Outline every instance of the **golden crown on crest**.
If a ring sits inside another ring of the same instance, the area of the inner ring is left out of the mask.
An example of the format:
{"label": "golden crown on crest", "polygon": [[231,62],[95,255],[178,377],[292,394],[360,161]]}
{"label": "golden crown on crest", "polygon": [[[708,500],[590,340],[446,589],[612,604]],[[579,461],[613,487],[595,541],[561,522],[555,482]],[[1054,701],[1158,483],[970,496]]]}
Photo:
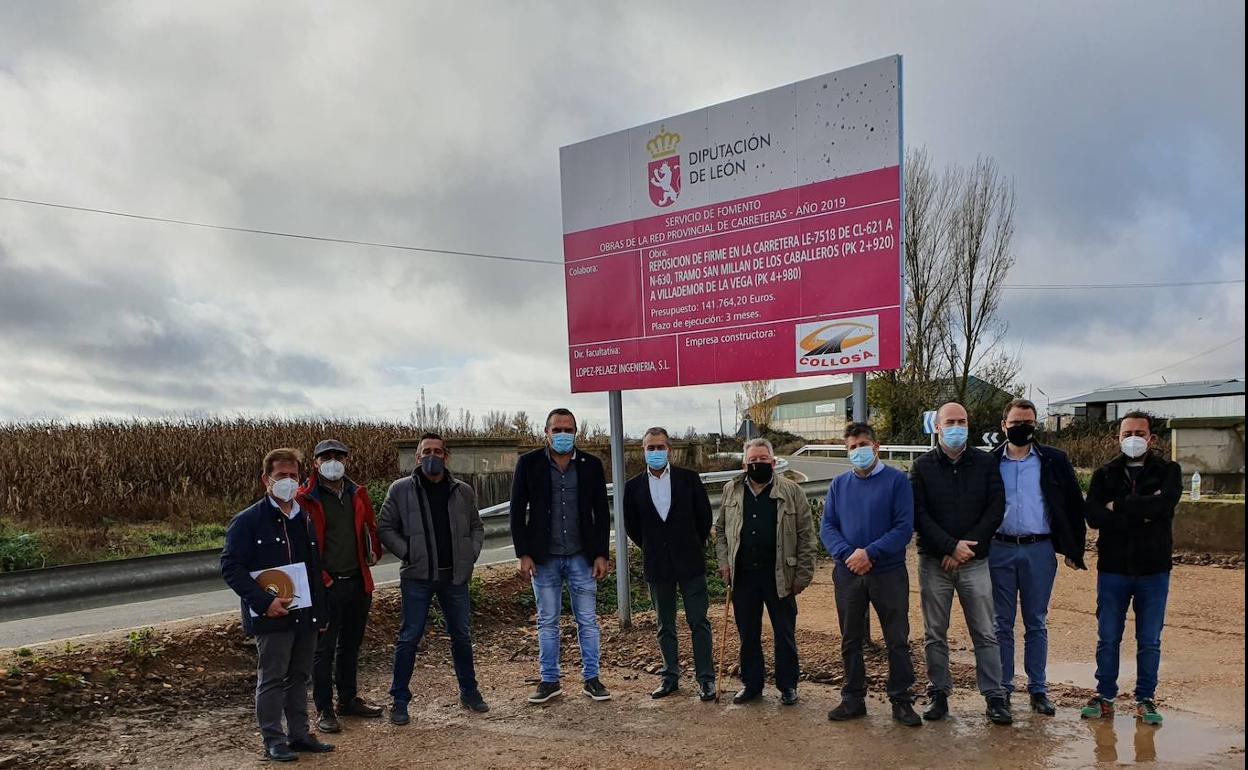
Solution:
{"label": "golden crown on crest", "polygon": [[646,148],[653,160],[655,160],[676,154],[676,148],[681,140],[681,135],[671,132],[666,132],[665,127],[661,125],[659,133],[646,143]]}

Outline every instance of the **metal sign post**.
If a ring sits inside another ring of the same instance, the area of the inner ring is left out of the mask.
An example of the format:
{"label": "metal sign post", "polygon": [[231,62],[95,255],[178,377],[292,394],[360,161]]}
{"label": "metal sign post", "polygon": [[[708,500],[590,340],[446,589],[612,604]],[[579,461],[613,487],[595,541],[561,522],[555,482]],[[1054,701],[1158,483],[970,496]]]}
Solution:
{"label": "metal sign post", "polygon": [[621,629],[631,626],[631,595],[629,583],[628,554],[628,539],[625,531],[624,518],[625,453],[622,414],[622,391],[614,390],[608,392],[609,402],[610,443],[613,485],[613,506],[616,549],[616,569],[618,612]]}
{"label": "metal sign post", "polygon": [[865,372],[855,372],[852,376],[852,386],[853,408],[852,420],[855,422],[866,422],[868,413],[867,406],[867,385]]}

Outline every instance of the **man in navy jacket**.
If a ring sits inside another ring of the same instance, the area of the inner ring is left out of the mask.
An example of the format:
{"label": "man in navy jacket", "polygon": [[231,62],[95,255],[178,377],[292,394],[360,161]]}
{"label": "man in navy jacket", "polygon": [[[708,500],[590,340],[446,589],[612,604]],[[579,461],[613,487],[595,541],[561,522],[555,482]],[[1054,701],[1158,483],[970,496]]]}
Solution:
{"label": "man in navy jacket", "polygon": [[559,623],[562,606],[563,585],[567,585],[577,625],[583,672],[583,693],[595,701],[606,701],[612,697],[599,680],[599,651],[600,633],[596,612],[597,582],[609,572],[610,515],[602,463],[598,458],[575,449],[576,420],[571,411],[559,408],[548,414],[545,430],[549,446],[522,455],[516,466],[510,503],[510,528],[520,573],[533,584],[537,613],[541,681],[528,702],[540,705],[561,694]]}
{"label": "man in navy jacket", "polygon": [[[275,761],[297,760],[297,751],[319,753],[333,751],[333,745],[319,741],[308,729],[307,695],[318,633],[328,625],[317,542],[310,523],[295,500],[299,482],[301,457],[297,450],[283,448],[270,451],[264,458],[261,481],[267,491],[263,498],[238,514],[230,521],[219,566],[227,585],[239,595],[244,633],[255,637],[258,657],[255,710],[267,757]],[[288,565],[302,565],[311,597],[282,597],[266,591],[251,574]],[[287,608],[298,599],[309,607]]]}

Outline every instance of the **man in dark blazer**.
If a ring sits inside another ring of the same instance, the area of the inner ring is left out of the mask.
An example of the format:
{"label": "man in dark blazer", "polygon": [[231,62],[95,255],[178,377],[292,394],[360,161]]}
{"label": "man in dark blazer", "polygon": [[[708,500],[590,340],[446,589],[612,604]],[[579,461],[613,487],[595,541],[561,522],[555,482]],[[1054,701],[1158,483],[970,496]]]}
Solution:
{"label": "man in dark blazer", "polygon": [[599,653],[600,633],[596,613],[597,582],[608,573],[611,518],[601,460],[575,449],[576,421],[571,411],[559,407],[547,416],[545,432],[549,446],[521,455],[515,469],[510,508],[510,529],[521,575],[532,582],[536,601],[541,679],[535,693],[527,700],[540,705],[561,694],[559,625],[563,588],[566,583],[577,625],[583,672],[583,693],[595,701],[606,701],[612,697],[599,680]]}
{"label": "man in dark blazer", "polygon": [[683,596],[686,619],[692,634],[695,668],[701,701],[714,700],[716,691],[711,626],[708,616],[708,596],[705,572],[705,546],[714,519],[708,496],[697,472],[671,465],[669,435],[663,427],[654,427],[647,430],[642,439],[647,470],[627,481],[624,493],[624,517],[627,535],[643,551],[643,568],[658,618],[657,636],[664,662],[662,684],[651,694],[652,698],[663,698],[677,691],[680,677],[676,623],[677,588]]}

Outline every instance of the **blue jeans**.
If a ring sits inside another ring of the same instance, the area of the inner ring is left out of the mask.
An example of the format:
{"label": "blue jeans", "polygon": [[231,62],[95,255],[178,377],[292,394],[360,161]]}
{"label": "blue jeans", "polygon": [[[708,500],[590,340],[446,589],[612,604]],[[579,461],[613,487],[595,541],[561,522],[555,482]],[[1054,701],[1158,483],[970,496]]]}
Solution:
{"label": "blue jeans", "polygon": [[1128,604],[1134,607],[1137,645],[1137,673],[1135,693],[1136,700],[1151,699],[1155,696],[1160,660],[1160,641],[1167,601],[1170,572],[1138,576],[1100,572],[1097,579],[1097,603],[1098,637],[1096,652],[1096,674],[1098,695],[1113,700],[1118,692],[1117,681],[1120,663],[1120,647],[1124,631]]}
{"label": "blue jeans", "polygon": [[443,581],[401,580],[402,623],[396,644],[393,677],[390,695],[396,705],[406,705],[412,698],[409,685],[415,662],[416,649],[424,633],[431,601],[436,595],[451,639],[452,658],[461,696],[474,695],[479,692],[475,675],[469,622],[471,606],[468,584],[457,585]]}
{"label": "blue jeans", "polygon": [[1002,683],[1007,693],[1014,692],[1015,652],[1015,622],[1020,602],[1024,629],[1024,667],[1028,680],[1027,691],[1032,694],[1047,692],[1046,664],[1048,647],[1047,630],[1047,612],[1057,571],[1057,559],[1051,540],[1027,544],[1014,544],[993,540],[989,556],[995,611],[994,625],[1002,663]]}
{"label": "blue jeans", "polygon": [[581,553],[569,556],[552,556],[543,564],[537,564],[533,587],[537,608],[540,674],[542,682],[558,682],[560,678],[560,621],[563,587],[566,581],[577,626],[584,680],[598,678],[600,633],[596,613],[597,583],[592,576],[591,568]]}

